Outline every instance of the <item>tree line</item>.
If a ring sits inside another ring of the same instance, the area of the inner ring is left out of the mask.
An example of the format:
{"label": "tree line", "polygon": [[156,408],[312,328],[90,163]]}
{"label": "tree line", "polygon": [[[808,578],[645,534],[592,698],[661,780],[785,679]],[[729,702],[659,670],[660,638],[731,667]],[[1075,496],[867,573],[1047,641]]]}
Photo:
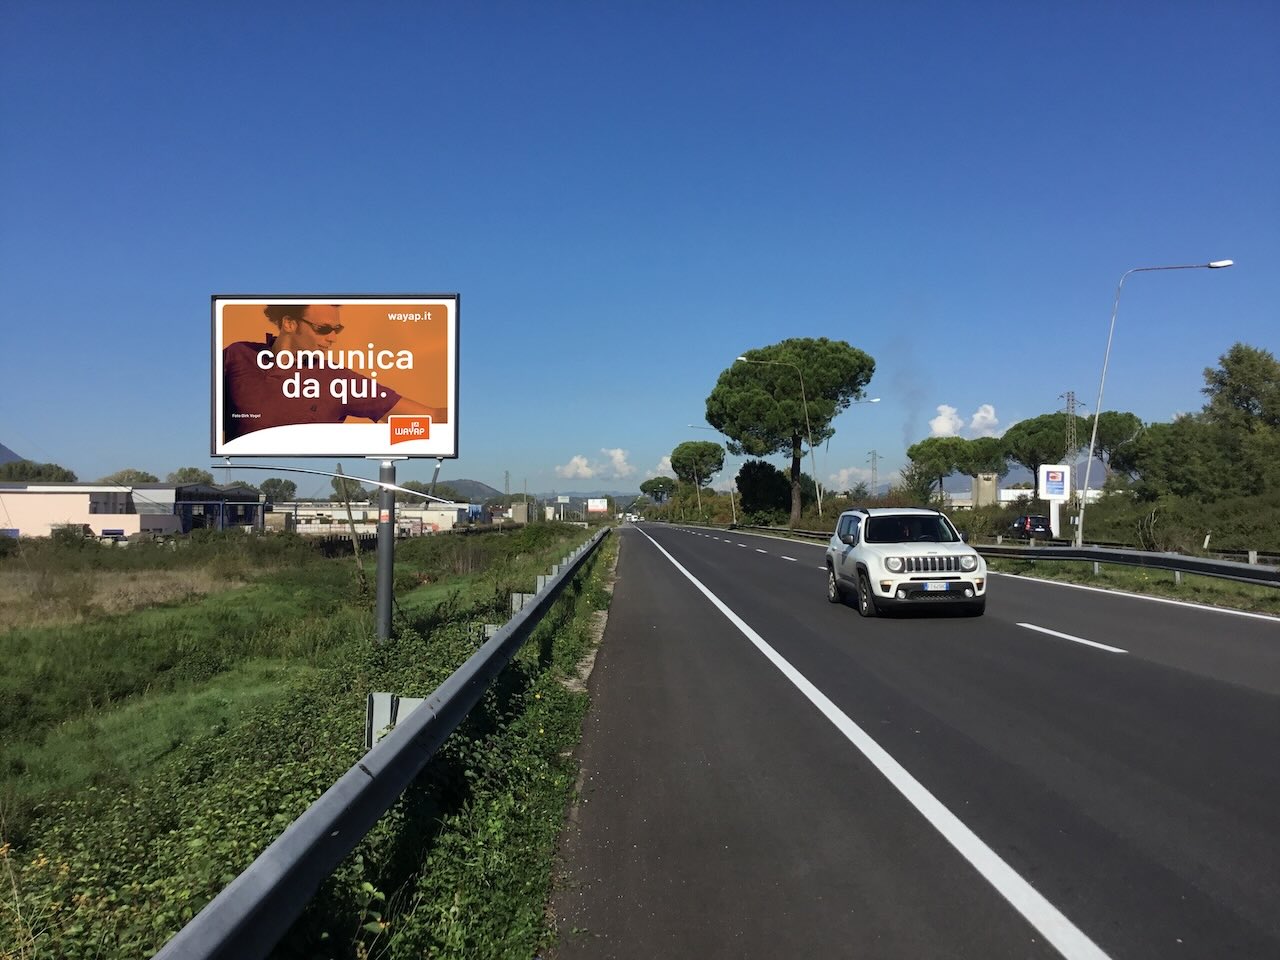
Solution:
{"label": "tree line", "polygon": [[[74,472],[58,464],[19,459],[0,464],[0,482],[76,483],[79,479]],[[256,484],[239,481],[236,485],[264,495],[271,502],[291,502],[297,499],[297,484],[291,480],[273,477]],[[377,487],[365,487],[358,478],[332,476],[330,485],[334,499],[345,499],[362,503],[377,499]],[[161,482],[157,475],[137,468],[126,468],[99,478],[95,483],[126,487]],[[188,465],[168,473],[163,482],[175,485],[215,485],[215,477],[209,470]],[[437,484],[433,492],[431,484],[410,479],[398,485],[406,489],[441,499],[461,502],[463,498],[449,484]],[[425,498],[396,490],[394,499],[401,503],[423,503]]]}
{"label": "tree line", "polygon": [[[1042,464],[1072,463],[1087,452],[1091,438],[1106,490],[1126,489],[1139,499],[1150,501],[1169,494],[1208,502],[1280,491],[1280,364],[1270,352],[1238,343],[1219,358],[1219,366],[1204,369],[1206,403],[1200,412],[1180,416],[1170,422],[1145,423],[1133,412],[1104,411],[1095,418],[1075,416],[1073,425],[1062,410],[1015,423],[999,438],[932,437],[908,447],[909,471],[926,497],[940,488],[947,475],[1007,474],[1012,465],[1024,467],[1037,478]],[[1067,449],[1070,434],[1077,438],[1076,449]]]}
{"label": "tree line", "polygon": [[[1210,502],[1280,493],[1280,364],[1270,352],[1238,342],[1204,372],[1204,409],[1166,422],[1145,423],[1134,412],[1105,411],[1095,417],[1075,416],[1073,424],[1062,410],[1016,422],[999,437],[930,437],[911,445],[894,490],[901,499],[925,504],[939,500],[944,480],[952,475],[1005,477],[1015,467],[1024,467],[1037,479],[1042,464],[1072,463],[1086,452],[1090,441],[1107,492],[1123,491],[1142,502],[1173,496]],[[804,455],[834,435],[833,419],[862,396],[876,368],[873,358],[842,340],[794,338],[748,352],[721,373],[706,402],[706,420],[727,442],[687,441],[671,450],[673,478],[657,476],[640,483],[640,491],[656,503],[664,503],[683,488],[699,495],[723,468],[726,452],[760,458],[780,453],[790,457],[789,475],[761,458],[744,463],[735,479],[745,512],[778,509],[789,500],[791,526],[798,526],[802,509],[818,492],[814,479],[802,470]],[[861,484],[847,492],[858,499],[874,493]]]}

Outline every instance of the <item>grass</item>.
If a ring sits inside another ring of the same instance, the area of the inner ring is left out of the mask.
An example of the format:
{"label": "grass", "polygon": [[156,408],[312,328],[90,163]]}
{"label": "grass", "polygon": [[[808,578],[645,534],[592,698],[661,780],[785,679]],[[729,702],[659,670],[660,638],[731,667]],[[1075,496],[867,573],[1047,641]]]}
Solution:
{"label": "grass", "polygon": [[230,580],[207,569],[124,571],[81,571],[33,570],[17,568],[0,571],[0,632],[28,628],[43,628],[81,623],[104,615],[111,616],[148,607],[187,602],[198,597],[226,590],[242,583],[238,580]]}
{"label": "grass", "polygon": [[[480,623],[506,620],[509,590],[527,591],[582,533],[545,528],[475,540],[473,547],[434,545],[398,550],[395,642],[369,642],[370,599],[353,591],[350,559],[258,568],[234,558],[226,567],[249,583],[221,592],[61,627],[26,627],[0,635],[0,655],[11,654],[22,681],[45,687],[31,698],[32,714],[11,710],[0,721],[6,743],[0,780],[9,800],[1,809],[0,956],[113,957],[150,955],[359,757],[363,750],[364,695],[375,688],[423,696],[476,649]],[[595,616],[609,601],[596,572],[583,572],[425,773],[328,882],[281,949],[281,956],[530,956],[548,938],[543,917],[555,840],[574,779],[571,756],[587,699],[568,683],[595,635]],[[15,691],[0,677],[0,707]]]}
{"label": "grass", "polygon": [[1017,560],[1002,558],[988,558],[988,567],[996,572],[1070,582],[1135,593],[1166,597],[1192,602],[1280,616],[1280,588],[1240,583],[1219,578],[1183,573],[1179,585],[1174,572],[1114,564],[1101,564],[1099,573],[1094,575],[1092,562]]}
{"label": "grass", "polygon": [[0,731],[28,741],[50,726],[91,711],[100,710],[151,690],[175,690],[205,682],[244,660],[275,656],[314,665],[332,648],[354,634],[368,636],[368,617],[343,604],[351,589],[345,569],[319,567],[310,574],[314,582],[302,585],[292,575],[233,589],[178,606],[144,608],[128,614],[97,618],[83,624],[20,628],[0,635],[0,658],[7,666],[0,678]]}
{"label": "grass", "polygon": [[315,673],[312,667],[275,661],[252,661],[238,665],[196,689],[159,693],[129,701],[116,709],[97,711],[54,727],[43,739],[35,751],[30,744],[7,742],[0,747],[0,769],[6,773],[0,808],[13,811],[14,826],[52,798],[71,797],[90,787],[122,789],[182,748],[197,731],[203,736],[219,736],[231,729],[242,715],[279,697],[283,688]]}

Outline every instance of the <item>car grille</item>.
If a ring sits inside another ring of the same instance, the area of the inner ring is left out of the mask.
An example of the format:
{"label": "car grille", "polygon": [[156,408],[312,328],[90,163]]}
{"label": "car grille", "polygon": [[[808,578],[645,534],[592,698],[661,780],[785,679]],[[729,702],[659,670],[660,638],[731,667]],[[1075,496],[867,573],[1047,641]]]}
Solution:
{"label": "car grille", "polygon": [[960,572],[959,558],[954,556],[909,556],[904,558],[905,572],[912,573]]}
{"label": "car grille", "polygon": [[908,590],[906,599],[913,601],[948,602],[966,601],[973,599],[965,596],[961,590],[944,591]]}

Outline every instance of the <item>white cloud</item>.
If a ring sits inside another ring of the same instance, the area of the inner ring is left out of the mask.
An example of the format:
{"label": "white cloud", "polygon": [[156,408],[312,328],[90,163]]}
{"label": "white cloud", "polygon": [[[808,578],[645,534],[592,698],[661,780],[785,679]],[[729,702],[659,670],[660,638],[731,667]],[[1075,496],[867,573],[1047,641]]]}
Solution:
{"label": "white cloud", "polygon": [[963,420],[957,415],[957,408],[943,404],[937,407],[938,416],[929,421],[930,437],[940,437],[957,436],[963,424]]}
{"label": "white cloud", "polygon": [[591,462],[583,455],[575,455],[568,463],[555,467],[555,473],[562,478],[573,479],[619,479],[629,477],[636,473],[636,469],[628,462],[628,451],[622,448],[601,448],[600,452],[604,455],[604,459],[596,462]]}
{"label": "white cloud", "polygon": [[829,489],[836,492],[854,489],[860,482],[870,484],[872,474],[870,468],[848,467],[829,475]]}
{"label": "white cloud", "polygon": [[614,448],[610,449],[602,448],[601,452],[609,458],[609,466],[615,478],[623,478],[631,476],[636,472],[634,467],[630,465],[627,459],[628,451],[621,448]]}
{"label": "white cloud", "polygon": [[981,404],[972,415],[966,428],[964,420],[959,416],[957,408],[944,404],[937,406],[938,415],[929,421],[930,437],[948,437],[964,435],[969,437],[996,436],[1000,435],[999,422],[993,404]]}
{"label": "white cloud", "polygon": [[595,477],[596,471],[583,455],[574,455],[567,464],[555,466],[555,473],[562,478],[573,479],[589,479]]}
{"label": "white cloud", "polygon": [[972,416],[969,426],[970,434],[976,437],[999,436],[999,421],[992,404],[981,404]]}
{"label": "white cloud", "polygon": [[655,476],[665,476],[675,478],[675,473],[671,465],[671,460],[669,455],[664,455],[657,464],[650,472]]}

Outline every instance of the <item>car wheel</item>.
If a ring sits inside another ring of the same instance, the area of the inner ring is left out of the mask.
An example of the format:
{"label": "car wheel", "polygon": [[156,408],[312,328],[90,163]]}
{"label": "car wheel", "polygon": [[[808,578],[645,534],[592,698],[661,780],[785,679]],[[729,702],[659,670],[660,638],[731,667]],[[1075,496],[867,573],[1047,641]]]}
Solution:
{"label": "car wheel", "polygon": [[827,581],[827,599],[830,603],[837,604],[843,602],[843,595],[833,567],[828,566],[827,570],[828,574]]}
{"label": "car wheel", "polygon": [[865,572],[859,574],[858,585],[858,611],[863,618],[872,618],[878,615],[875,599],[871,591],[871,585]]}

